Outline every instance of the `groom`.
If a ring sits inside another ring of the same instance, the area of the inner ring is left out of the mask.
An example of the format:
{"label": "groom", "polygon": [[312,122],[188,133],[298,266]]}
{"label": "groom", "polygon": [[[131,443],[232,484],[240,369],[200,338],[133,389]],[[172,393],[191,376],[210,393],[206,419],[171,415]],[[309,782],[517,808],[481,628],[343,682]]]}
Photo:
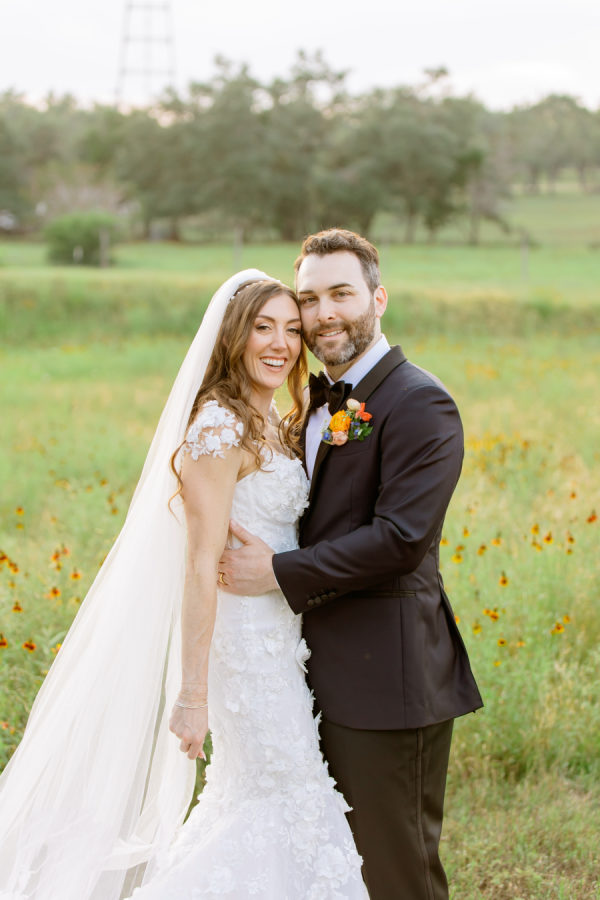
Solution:
{"label": "groom", "polygon": [[[303,615],[303,631],[310,649],[309,680],[322,714],[321,738],[330,771],[353,810],[349,815],[371,900],[445,900],[448,896],[447,880],[438,853],[453,718],[483,706],[439,571],[439,543],[446,510],[459,476],[463,454],[463,434],[457,407],[438,379],[408,361],[399,346],[390,347],[379,326],[388,298],[380,281],[378,252],[367,240],[348,230],[332,229],[306,238],[295,267],[305,342],[327,369],[318,379],[311,375],[310,402],[303,435],[307,473],[311,478],[310,505],[300,524],[300,549],[273,555],[271,548],[234,523],[231,530],[244,542],[239,550],[226,552],[220,565],[231,591],[253,595],[279,587],[294,611]],[[334,445],[321,439],[335,411],[345,409],[349,398],[364,404],[365,424],[373,429],[361,441],[343,428]]]}

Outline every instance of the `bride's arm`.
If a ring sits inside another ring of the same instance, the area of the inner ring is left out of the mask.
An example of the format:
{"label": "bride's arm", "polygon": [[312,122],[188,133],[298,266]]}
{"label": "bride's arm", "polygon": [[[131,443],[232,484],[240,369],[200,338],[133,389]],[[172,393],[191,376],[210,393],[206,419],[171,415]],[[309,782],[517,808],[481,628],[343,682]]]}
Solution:
{"label": "bride's arm", "polygon": [[181,740],[180,748],[191,760],[203,755],[203,744],[208,728],[207,690],[209,651],[215,622],[217,598],[217,565],[227,539],[229,519],[236,481],[242,464],[243,454],[239,447],[230,447],[221,458],[209,455],[202,455],[195,459],[185,454],[181,473],[187,529],[187,554],[185,583],[182,610],[182,683],[177,705],[173,707],[169,727]]}

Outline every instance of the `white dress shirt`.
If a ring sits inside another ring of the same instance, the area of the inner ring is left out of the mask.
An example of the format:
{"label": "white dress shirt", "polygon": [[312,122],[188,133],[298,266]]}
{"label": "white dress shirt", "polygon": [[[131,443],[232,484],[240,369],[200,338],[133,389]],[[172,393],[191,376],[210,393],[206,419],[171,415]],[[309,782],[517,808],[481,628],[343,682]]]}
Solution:
{"label": "white dress shirt", "polygon": [[[331,419],[327,403],[311,412],[306,432],[305,449],[307,471],[310,479],[312,478],[316,457],[324,426]],[[341,376],[341,380],[355,387],[368,373],[390,350],[390,345],[383,334],[376,344],[359,359]],[[335,383],[325,368],[325,374],[331,384]]]}

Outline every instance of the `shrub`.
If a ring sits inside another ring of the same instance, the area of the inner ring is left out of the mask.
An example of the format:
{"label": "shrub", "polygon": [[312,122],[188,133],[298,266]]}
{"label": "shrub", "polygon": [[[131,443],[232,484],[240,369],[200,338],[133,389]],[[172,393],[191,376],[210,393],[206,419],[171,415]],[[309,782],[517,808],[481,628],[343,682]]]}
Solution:
{"label": "shrub", "polygon": [[102,212],[84,212],[59,216],[45,228],[45,236],[48,242],[48,253],[50,261],[59,263],[92,265],[109,264],[109,249],[118,239],[118,223],[113,215]]}

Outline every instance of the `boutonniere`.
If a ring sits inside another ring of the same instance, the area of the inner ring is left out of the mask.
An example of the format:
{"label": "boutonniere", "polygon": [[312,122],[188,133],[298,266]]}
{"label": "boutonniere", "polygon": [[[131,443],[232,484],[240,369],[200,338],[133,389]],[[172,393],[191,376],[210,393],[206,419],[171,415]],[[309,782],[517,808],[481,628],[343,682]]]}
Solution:
{"label": "boutonniere", "polygon": [[373,415],[365,411],[365,403],[361,403],[357,400],[350,398],[347,402],[345,410],[341,410],[334,414],[330,421],[324,428],[322,434],[322,439],[325,443],[340,446],[351,440],[364,440],[374,429],[369,423]]}

